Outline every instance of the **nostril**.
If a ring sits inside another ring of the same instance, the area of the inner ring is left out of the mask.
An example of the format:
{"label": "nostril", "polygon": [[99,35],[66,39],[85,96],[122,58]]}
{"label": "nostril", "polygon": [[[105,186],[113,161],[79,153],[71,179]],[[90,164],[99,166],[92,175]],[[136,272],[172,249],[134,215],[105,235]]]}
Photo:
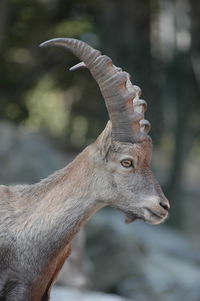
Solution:
{"label": "nostril", "polygon": [[169,209],[169,204],[165,202],[160,202],[160,206],[163,207],[167,212]]}

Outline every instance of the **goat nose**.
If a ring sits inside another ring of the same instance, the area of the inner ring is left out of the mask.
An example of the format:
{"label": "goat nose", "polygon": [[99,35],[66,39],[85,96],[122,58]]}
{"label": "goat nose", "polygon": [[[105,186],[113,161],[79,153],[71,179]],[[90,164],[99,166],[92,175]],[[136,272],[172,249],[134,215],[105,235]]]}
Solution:
{"label": "goat nose", "polygon": [[170,207],[169,204],[170,203],[164,202],[160,202],[160,206],[166,210],[167,211],[168,211]]}

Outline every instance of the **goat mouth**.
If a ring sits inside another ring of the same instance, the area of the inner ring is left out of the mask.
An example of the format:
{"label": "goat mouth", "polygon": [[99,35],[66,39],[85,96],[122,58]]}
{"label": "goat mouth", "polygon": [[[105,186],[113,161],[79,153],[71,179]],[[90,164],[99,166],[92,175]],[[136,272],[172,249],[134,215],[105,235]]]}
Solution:
{"label": "goat mouth", "polygon": [[[145,221],[148,222],[148,220],[144,217],[146,216],[142,215],[141,216],[137,214],[135,214],[131,212],[124,212],[126,216],[125,221],[126,224],[129,224],[135,221],[136,220],[140,219]],[[159,222],[161,222],[163,221],[167,218],[168,214],[169,213],[160,213],[156,211],[154,211],[150,209],[145,207],[145,208],[150,214],[153,218]]]}
{"label": "goat mouth", "polygon": [[148,208],[145,208],[152,216],[158,218],[156,219],[162,220],[166,219],[168,215],[168,213],[162,214],[154,211]]}

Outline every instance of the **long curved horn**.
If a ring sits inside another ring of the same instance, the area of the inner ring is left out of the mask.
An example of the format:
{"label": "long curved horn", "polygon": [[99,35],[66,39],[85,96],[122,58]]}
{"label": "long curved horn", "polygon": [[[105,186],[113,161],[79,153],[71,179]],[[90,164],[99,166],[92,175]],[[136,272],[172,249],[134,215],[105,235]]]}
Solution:
{"label": "long curved horn", "polygon": [[139,98],[142,90],[138,87],[131,84],[129,73],[123,71],[119,68],[113,65],[112,60],[107,56],[101,54],[101,52],[93,48],[84,42],[79,40],[68,38],[56,38],[47,41],[41,44],[40,47],[59,46],[66,48],[75,54],[83,63],[77,66],[86,66],[90,71],[92,75],[97,82],[103,95],[112,125],[112,139],[117,141],[134,143],[149,138],[147,134],[150,129],[150,125],[149,122],[144,120],[144,112],[146,111],[147,105],[145,101]]}

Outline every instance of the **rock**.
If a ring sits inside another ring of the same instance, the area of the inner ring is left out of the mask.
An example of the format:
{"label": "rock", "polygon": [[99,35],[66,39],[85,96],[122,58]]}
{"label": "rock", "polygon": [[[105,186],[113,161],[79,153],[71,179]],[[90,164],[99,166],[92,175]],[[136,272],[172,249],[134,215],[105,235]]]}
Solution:
{"label": "rock", "polygon": [[171,229],[164,225],[152,226],[138,221],[129,225],[123,224],[121,214],[113,210],[105,209],[95,215],[87,226],[88,240],[87,247],[88,253],[92,263],[94,264],[92,273],[90,277],[91,288],[96,290],[111,291],[129,298],[133,298],[138,301],[153,301],[157,300],[168,301],[186,300],[195,301],[199,301],[200,297],[200,257],[199,253],[185,236],[177,230]]}
{"label": "rock", "polygon": [[73,301],[127,301],[129,300],[118,296],[116,296],[111,294],[107,294],[95,292],[83,291],[75,289],[58,287],[54,287],[52,293],[51,297],[52,296],[51,300],[54,301],[64,301],[68,300]]}
{"label": "rock", "polygon": [[0,175],[0,182],[4,184],[29,183],[34,183],[47,176],[54,171],[62,167],[67,164],[71,160],[72,156],[69,154],[65,155],[58,151],[43,134],[39,133],[30,133],[26,131],[22,128],[18,128],[11,124],[7,122],[0,122],[0,137],[1,141],[0,146],[0,160],[1,164]]}

